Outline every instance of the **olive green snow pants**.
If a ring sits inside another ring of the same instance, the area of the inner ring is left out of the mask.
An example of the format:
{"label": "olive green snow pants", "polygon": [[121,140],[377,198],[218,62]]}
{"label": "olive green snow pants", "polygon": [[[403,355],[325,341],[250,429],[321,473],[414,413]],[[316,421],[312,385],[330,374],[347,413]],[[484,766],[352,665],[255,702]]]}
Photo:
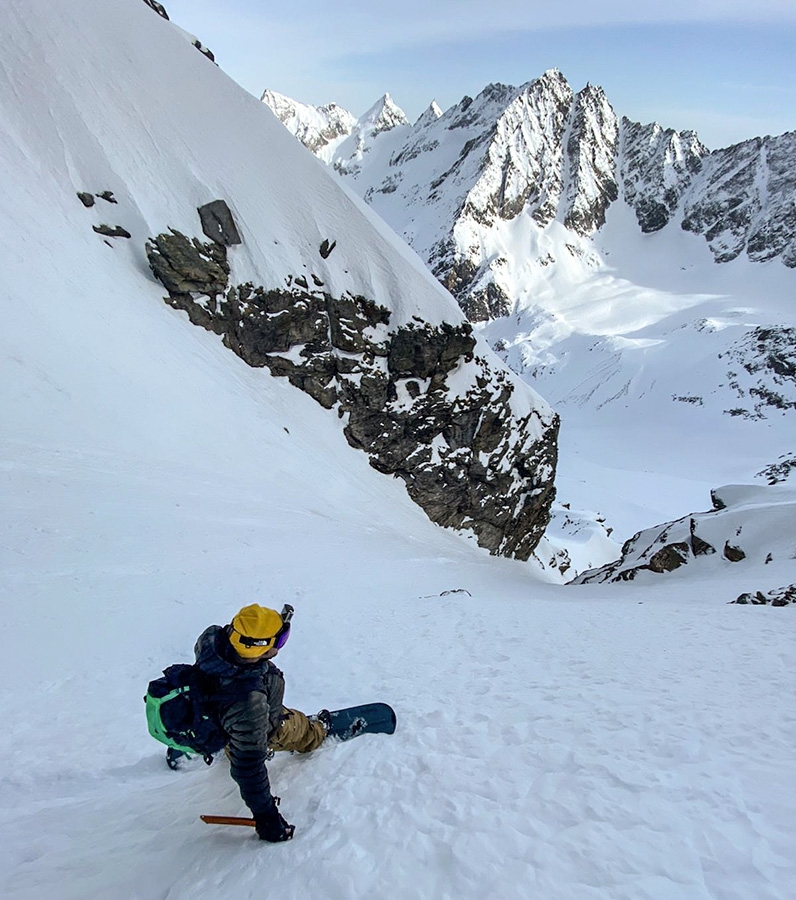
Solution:
{"label": "olive green snow pants", "polygon": [[301,753],[306,753],[316,749],[324,740],[327,734],[323,725],[320,721],[310,719],[302,712],[284,707],[283,712],[283,721],[269,742],[269,749],[276,751],[295,751]]}

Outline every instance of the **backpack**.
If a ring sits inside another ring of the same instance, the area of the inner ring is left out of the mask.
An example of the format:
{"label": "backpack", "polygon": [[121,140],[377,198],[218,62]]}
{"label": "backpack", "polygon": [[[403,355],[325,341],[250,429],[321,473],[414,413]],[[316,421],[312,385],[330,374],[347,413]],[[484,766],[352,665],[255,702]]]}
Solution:
{"label": "backpack", "polygon": [[144,699],[149,733],[157,740],[169,747],[187,755],[201,755],[209,766],[213,756],[228,743],[228,737],[219,723],[217,704],[211,699],[212,680],[195,665],[175,664],[165,669],[162,676],[150,682]]}

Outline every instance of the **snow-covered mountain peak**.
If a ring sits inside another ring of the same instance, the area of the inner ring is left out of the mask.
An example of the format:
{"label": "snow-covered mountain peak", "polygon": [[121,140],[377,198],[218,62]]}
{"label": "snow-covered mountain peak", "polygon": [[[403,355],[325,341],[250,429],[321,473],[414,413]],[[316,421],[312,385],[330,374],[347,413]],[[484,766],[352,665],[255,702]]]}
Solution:
{"label": "snow-covered mountain peak", "polygon": [[[709,152],[693,130],[676,131],[656,123],[640,124],[618,115],[601,87],[590,82],[576,93],[560,70],[553,68],[518,88],[498,83],[488,85],[474,98],[467,96],[440,116],[428,111],[411,127],[391,128],[389,141],[377,130],[366,126],[335,155],[332,163],[340,174],[353,177],[361,194],[412,244],[473,317],[491,317],[507,308],[498,295],[506,290],[493,260],[487,261],[475,232],[523,217],[542,230],[561,222],[575,247],[580,238],[592,239],[604,226],[609,208],[618,201],[630,207],[643,234],[655,233],[671,223],[705,237],[717,262],[728,261],[743,253],[756,262],[778,257],[786,266],[796,266],[796,232],[789,198],[796,192],[796,139],[791,135],[753,139],[723,150]],[[374,119],[382,115],[383,100],[366,115]],[[583,245],[584,259],[598,252]],[[421,218],[417,206],[427,207]],[[370,153],[377,142],[380,152]]]}
{"label": "snow-covered mountain peak", "polygon": [[339,172],[353,177],[357,176],[361,168],[366,154],[370,153],[373,143],[384,133],[398,130],[402,133],[410,129],[410,123],[403,111],[396,105],[387,92],[359,118],[346,139],[340,143],[334,154],[333,161],[334,168]]}
{"label": "snow-covered mountain peak", "polygon": [[444,113],[435,100],[432,100],[428,107],[426,109],[418,118],[414,124],[413,129],[421,128],[438,120]]}
{"label": "snow-covered mountain peak", "polygon": [[361,116],[357,123],[363,130],[367,128],[371,137],[400,125],[409,125],[409,121],[403,111],[395,104],[389,93],[385,93],[376,103]]}
{"label": "snow-covered mountain peak", "polygon": [[262,94],[261,101],[267,105],[294,136],[316,155],[326,160],[337,144],[351,132],[357,120],[354,115],[337,104],[332,103],[319,107],[300,103],[267,88]]}

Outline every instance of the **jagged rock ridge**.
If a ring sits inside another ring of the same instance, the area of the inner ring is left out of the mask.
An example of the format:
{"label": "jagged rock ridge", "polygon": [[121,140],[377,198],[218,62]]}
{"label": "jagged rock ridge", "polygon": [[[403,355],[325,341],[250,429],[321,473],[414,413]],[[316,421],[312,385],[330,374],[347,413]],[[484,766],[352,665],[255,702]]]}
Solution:
{"label": "jagged rock ridge", "polygon": [[796,190],[796,133],[754,139],[711,153],[692,131],[679,132],[618,117],[601,88],[590,84],[575,94],[561,73],[553,70],[520,87],[491,84],[474,99],[467,97],[439,117],[424,115],[412,127],[393,109],[378,132],[365,127],[372,110],[358,123],[355,151],[344,141],[345,154],[331,158],[331,163],[423,257],[440,281],[453,292],[470,318],[478,320],[501,316],[507,309],[506,286],[501,283],[501,261],[485,254],[478,233],[525,214],[543,229],[556,219],[578,236],[589,236],[603,226],[608,208],[617,201],[631,206],[642,232],[654,233],[672,222],[705,238],[719,263],[744,253],[755,262],[778,257],[786,266],[796,266],[796,211],[791,200]]}
{"label": "jagged rock ridge", "polygon": [[276,92],[266,89],[260,98],[274,113],[291,133],[303,144],[315,154],[323,157],[335,144],[348,135],[356,124],[357,118],[334,102],[320,107],[300,104]]}

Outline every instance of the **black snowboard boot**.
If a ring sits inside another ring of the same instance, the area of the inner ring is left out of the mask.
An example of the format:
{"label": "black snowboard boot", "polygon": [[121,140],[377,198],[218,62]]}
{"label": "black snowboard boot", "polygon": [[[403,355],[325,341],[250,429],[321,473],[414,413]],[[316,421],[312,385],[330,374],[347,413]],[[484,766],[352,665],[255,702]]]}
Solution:
{"label": "black snowboard boot", "polygon": [[309,717],[322,723],[324,727],[326,735],[330,734],[331,726],[331,717],[329,709],[321,709],[316,715]]}

